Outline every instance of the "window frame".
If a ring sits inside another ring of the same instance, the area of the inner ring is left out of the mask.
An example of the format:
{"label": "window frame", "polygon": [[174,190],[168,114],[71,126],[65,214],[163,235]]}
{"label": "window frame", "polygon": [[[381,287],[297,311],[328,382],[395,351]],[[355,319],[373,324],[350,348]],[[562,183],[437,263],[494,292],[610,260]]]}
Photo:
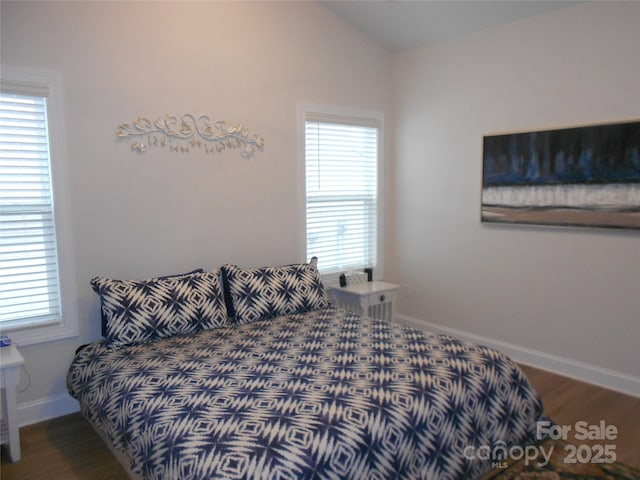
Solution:
{"label": "window frame", "polygon": [[[307,223],[306,214],[306,150],[305,126],[307,120],[318,121],[325,121],[350,125],[373,127],[378,128],[377,141],[377,181],[376,204],[376,256],[372,279],[377,280],[384,278],[384,219],[383,215],[384,207],[384,177],[385,166],[384,143],[384,116],[382,112],[345,107],[304,103],[298,106],[298,140],[299,174],[298,178],[299,196],[299,217],[300,247],[299,258],[304,262],[308,262],[307,235],[306,227]],[[337,285],[340,272],[334,273],[326,273],[320,272],[324,283],[328,285]]]}
{"label": "window frame", "polygon": [[59,319],[26,325],[8,327],[0,325],[0,332],[8,335],[19,345],[29,345],[79,336],[77,295],[71,231],[71,220],[67,190],[68,190],[67,157],[64,119],[61,75],[57,72],[2,65],[0,73],[0,90],[9,93],[47,97],[47,115],[49,142],[50,166],[57,247],[61,310]]}

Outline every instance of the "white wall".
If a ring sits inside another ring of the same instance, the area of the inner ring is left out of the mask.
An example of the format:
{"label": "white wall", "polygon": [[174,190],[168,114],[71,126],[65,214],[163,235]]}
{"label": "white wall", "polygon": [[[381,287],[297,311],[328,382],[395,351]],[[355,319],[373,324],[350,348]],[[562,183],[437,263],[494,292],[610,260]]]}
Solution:
{"label": "white wall", "polygon": [[[299,262],[300,245],[298,191],[298,103],[329,104],[390,113],[392,56],[320,5],[307,2],[93,2],[1,2],[1,62],[62,72],[69,158],[71,208],[81,334],[79,338],[22,348],[32,386],[18,397],[24,423],[56,411],[52,403],[66,399],[65,375],[76,345],[99,337],[99,303],[88,282],[95,275],[136,278],[183,271],[196,267],[213,268],[232,261],[244,266]],[[210,114],[213,119],[240,122],[265,139],[265,150],[247,161],[235,151],[209,156],[200,151],[180,155],[164,149],[150,149],[143,156],[130,152],[127,144],[115,140],[116,127],[141,115],[152,118],[181,113]]]}
{"label": "white wall", "polygon": [[588,371],[618,375],[640,386],[640,239],[637,232],[582,228],[544,228],[480,224],[480,202],[483,134],[532,130],[640,118],[640,2],[594,2],[575,6],[471,35],[448,43],[406,51],[394,57],[395,158],[394,163],[395,195],[387,226],[388,254],[387,277],[405,286],[400,295],[399,311],[415,320],[487,338],[569,364],[579,365]]}
{"label": "white wall", "polygon": [[[395,156],[387,178],[386,277],[411,288],[402,290],[399,311],[412,317],[630,375],[640,376],[640,243],[636,232],[484,226],[479,224],[482,135],[489,132],[552,127],[640,117],[638,3],[587,4],[476,34],[458,41],[398,54],[392,66],[391,56],[322,7],[312,3],[174,2],[1,2],[1,62],[62,72],[68,141],[71,208],[81,330],[80,338],[23,348],[32,386],[18,397],[24,422],[59,413],[66,401],[65,374],[76,345],[99,337],[98,299],[87,283],[92,276],[142,277],[234,262],[248,266],[299,260],[296,109],[299,103],[328,104],[382,111],[390,121],[392,88],[395,111]],[[114,138],[117,125],[143,115],[151,117],[189,112],[242,123],[265,138],[267,148],[249,161],[235,153],[179,155],[158,149],[136,156]]]}

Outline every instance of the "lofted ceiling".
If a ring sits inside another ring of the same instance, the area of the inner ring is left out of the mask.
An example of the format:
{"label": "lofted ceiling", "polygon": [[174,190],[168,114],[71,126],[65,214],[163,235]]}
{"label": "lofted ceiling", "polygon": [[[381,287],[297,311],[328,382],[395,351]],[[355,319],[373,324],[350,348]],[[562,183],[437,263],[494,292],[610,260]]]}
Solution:
{"label": "lofted ceiling", "polygon": [[396,52],[406,49],[441,42],[506,23],[580,3],[576,0],[570,1],[562,0],[389,0],[385,1],[373,0],[321,0],[320,3],[391,52]]}

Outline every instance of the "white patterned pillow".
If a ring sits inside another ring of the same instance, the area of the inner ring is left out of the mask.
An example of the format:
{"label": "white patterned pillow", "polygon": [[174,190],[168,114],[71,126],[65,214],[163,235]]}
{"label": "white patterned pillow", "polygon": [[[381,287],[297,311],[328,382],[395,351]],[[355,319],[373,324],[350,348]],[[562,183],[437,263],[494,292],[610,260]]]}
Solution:
{"label": "white patterned pillow", "polygon": [[228,264],[222,267],[225,295],[230,314],[235,316],[235,321],[241,325],[262,319],[326,308],[329,302],[319,274],[317,268],[317,259],[314,257],[309,264],[294,264],[285,266],[244,269]]}
{"label": "white patterned pillow", "polygon": [[[107,334],[106,327],[107,319],[105,310],[102,305],[103,302],[101,300],[101,332],[102,336],[106,338]],[[195,273],[199,273],[203,272],[203,269],[196,269],[189,272],[180,274],[169,275],[155,278],[157,279],[155,280],[162,279],[180,277],[186,276]]]}
{"label": "white patterned pillow", "polygon": [[139,343],[180,334],[225,326],[229,324],[223,296],[219,270],[208,272],[200,272],[172,277],[161,277],[144,280],[116,280],[98,277],[91,280],[92,288],[100,295],[102,312],[106,320],[106,344],[113,348]]}

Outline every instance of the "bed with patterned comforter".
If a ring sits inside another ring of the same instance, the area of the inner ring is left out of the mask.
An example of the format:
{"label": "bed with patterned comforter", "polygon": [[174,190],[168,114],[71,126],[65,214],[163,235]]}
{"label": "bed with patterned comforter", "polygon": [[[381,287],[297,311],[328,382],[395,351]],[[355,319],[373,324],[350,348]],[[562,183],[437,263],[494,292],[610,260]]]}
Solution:
{"label": "bed with patterned comforter", "polygon": [[481,460],[469,454],[469,447],[522,445],[534,441],[536,422],[542,414],[542,402],[519,368],[511,360],[495,350],[448,336],[425,332],[331,308],[175,336],[113,350],[100,341],[79,350],[69,370],[67,382],[71,395],[79,401],[83,414],[116,451],[123,452],[135,474],[147,479],[211,479],[226,478],[261,479],[475,479],[491,469],[491,460]]}

